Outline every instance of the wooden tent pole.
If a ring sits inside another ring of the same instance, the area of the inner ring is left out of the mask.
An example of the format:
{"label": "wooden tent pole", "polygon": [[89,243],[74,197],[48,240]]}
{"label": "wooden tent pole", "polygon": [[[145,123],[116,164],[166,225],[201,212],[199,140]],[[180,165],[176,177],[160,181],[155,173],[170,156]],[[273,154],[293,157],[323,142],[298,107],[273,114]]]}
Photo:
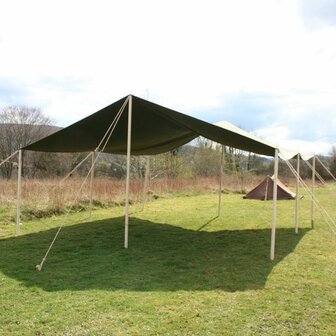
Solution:
{"label": "wooden tent pole", "polygon": [[149,182],[150,168],[150,159],[148,155],[146,158],[146,163],[145,178],[143,192],[142,207],[142,211],[144,210],[145,204],[147,200],[147,195]]}
{"label": "wooden tent pole", "polygon": [[221,147],[221,151],[220,168],[219,186],[219,193],[218,210],[218,218],[221,214],[221,208],[222,190],[222,186],[223,172],[224,158],[224,154],[225,148],[223,144]]}
{"label": "wooden tent pole", "polygon": [[21,148],[18,152],[18,163],[17,182],[17,203],[16,222],[16,235],[18,235],[20,231],[20,227],[21,207],[21,201],[22,181],[22,152]]}
{"label": "wooden tent pole", "polygon": [[268,196],[268,191],[269,177],[267,177],[266,185],[265,192],[264,201],[266,201]]}
{"label": "wooden tent pole", "polygon": [[296,179],[296,205],[295,224],[295,233],[298,234],[299,222],[299,200],[300,198],[299,193],[300,175],[300,154],[298,154],[297,157],[297,165],[296,170],[297,174]]}
{"label": "wooden tent pole", "polygon": [[312,181],[311,198],[311,227],[314,228],[314,210],[315,186],[315,182],[316,164],[316,158],[314,155],[313,159],[312,170]]}
{"label": "wooden tent pole", "polygon": [[95,153],[94,150],[91,154],[91,168],[90,185],[90,200],[89,209],[89,213],[90,221],[92,217],[93,199],[93,189],[94,171],[95,157]]}
{"label": "wooden tent pole", "polygon": [[132,117],[132,97],[133,96],[129,95],[128,100],[128,118],[127,139],[127,167],[126,176],[125,209],[125,222],[124,243],[124,248],[128,248],[128,238],[129,216],[129,196],[130,174],[130,167],[131,145],[131,139]]}
{"label": "wooden tent pole", "polygon": [[279,151],[276,147],[275,151],[274,160],[274,170],[273,191],[273,215],[272,222],[271,237],[271,241],[270,258],[273,262],[275,255],[275,244],[276,224],[276,220],[277,200],[277,191],[278,171],[278,153]]}

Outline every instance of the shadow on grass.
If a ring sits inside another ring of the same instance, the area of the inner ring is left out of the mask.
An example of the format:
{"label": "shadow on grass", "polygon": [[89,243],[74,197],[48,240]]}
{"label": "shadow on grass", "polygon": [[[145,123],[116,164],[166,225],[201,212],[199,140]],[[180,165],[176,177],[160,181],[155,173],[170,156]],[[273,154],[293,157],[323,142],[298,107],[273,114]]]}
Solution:
{"label": "shadow on grass", "polygon": [[292,252],[307,230],[301,230],[299,235],[295,235],[292,229],[277,229],[276,262],[269,261],[270,229],[252,230],[228,230],[213,232],[193,231],[178,227],[132,218],[130,226],[129,250],[123,249],[123,218],[120,217],[64,227],[49,256],[41,273],[35,272],[35,265],[39,263],[55,234],[55,229],[0,240],[0,270],[8,276],[19,281],[27,287],[38,287],[48,291],[101,289],[106,290],[155,291],[200,290],[222,290],[231,292],[263,288],[269,274],[275,265]]}

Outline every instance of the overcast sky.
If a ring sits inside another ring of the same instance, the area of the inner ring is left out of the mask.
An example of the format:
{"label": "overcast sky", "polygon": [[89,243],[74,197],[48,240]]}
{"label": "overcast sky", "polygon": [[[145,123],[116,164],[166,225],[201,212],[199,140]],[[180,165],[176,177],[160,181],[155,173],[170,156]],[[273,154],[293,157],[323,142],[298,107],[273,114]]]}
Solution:
{"label": "overcast sky", "polygon": [[328,153],[336,139],[336,0],[209,0],[205,1],[189,0],[149,1],[79,0],[36,1],[0,0],[0,107],[22,104],[39,107],[60,126],[65,126],[94,112],[130,93],[210,122],[226,120],[281,146],[318,153]]}

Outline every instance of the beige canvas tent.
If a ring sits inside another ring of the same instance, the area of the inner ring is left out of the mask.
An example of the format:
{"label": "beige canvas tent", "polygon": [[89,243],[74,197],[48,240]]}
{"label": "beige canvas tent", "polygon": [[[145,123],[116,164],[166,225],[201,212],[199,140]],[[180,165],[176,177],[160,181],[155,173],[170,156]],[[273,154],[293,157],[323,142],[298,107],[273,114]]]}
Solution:
{"label": "beige canvas tent", "polygon": [[[272,200],[273,198],[273,190],[274,180],[273,176],[267,176],[262,182],[244,196],[244,198],[248,199],[267,200]],[[277,180],[277,199],[282,200],[289,200],[294,199],[296,198],[296,194],[292,192],[279,180]]]}

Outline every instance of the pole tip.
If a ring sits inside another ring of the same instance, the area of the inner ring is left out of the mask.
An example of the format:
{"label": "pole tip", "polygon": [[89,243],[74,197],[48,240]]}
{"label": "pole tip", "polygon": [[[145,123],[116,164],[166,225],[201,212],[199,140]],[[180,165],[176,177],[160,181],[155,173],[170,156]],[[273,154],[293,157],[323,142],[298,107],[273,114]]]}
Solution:
{"label": "pole tip", "polygon": [[41,272],[42,268],[42,266],[40,265],[36,265],[36,270],[37,272]]}

